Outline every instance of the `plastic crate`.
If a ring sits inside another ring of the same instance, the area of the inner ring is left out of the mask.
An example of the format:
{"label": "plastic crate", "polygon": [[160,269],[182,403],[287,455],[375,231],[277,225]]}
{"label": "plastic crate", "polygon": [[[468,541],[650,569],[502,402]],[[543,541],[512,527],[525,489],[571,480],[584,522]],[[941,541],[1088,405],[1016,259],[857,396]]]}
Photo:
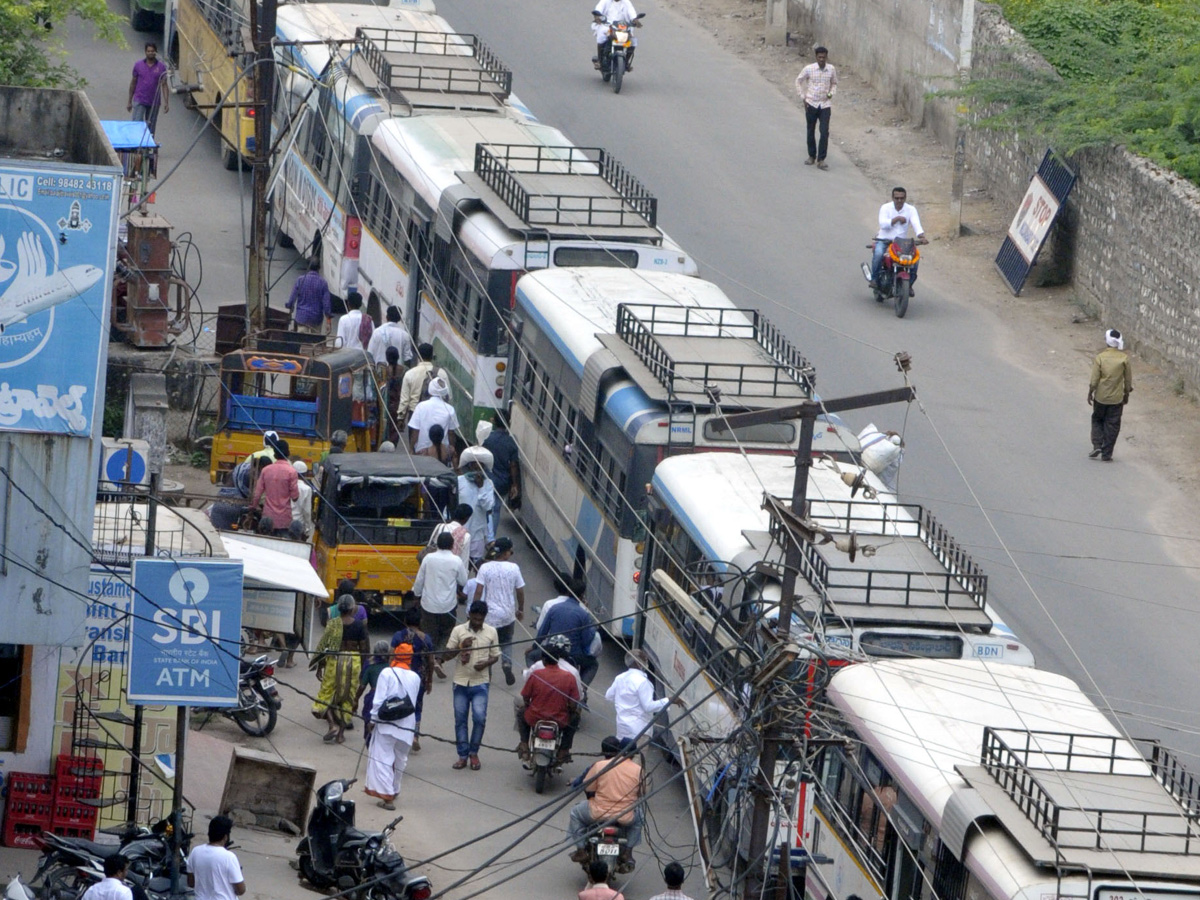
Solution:
{"label": "plastic crate", "polygon": [[4,846],[13,848],[41,850],[42,845],[42,832],[48,823],[42,824],[18,821],[6,815],[0,839]]}
{"label": "plastic crate", "polygon": [[86,840],[93,840],[95,835],[95,824],[80,827],[65,825],[53,825],[47,830],[61,837],[76,838],[82,838]]}
{"label": "plastic crate", "polygon": [[60,802],[55,805],[52,815],[50,830],[61,834],[60,828],[85,828],[93,832],[97,822],[99,811],[97,807],[74,803]]}
{"label": "plastic crate", "polygon": [[56,805],[65,803],[79,805],[78,801],[85,799],[96,799],[100,796],[101,782],[99,778],[84,778],[64,781],[60,780],[56,781],[54,800]]}
{"label": "plastic crate", "polygon": [[15,797],[10,796],[5,807],[5,823],[10,821],[37,824],[41,826],[49,825],[52,819],[54,804],[52,798],[46,797],[31,798],[27,797]]}
{"label": "plastic crate", "polygon": [[5,783],[5,793],[10,803],[15,799],[30,800],[43,800],[49,805],[54,791],[54,779],[49,775],[18,772],[8,773]]}
{"label": "plastic crate", "polygon": [[103,761],[97,756],[71,756],[63,754],[57,757],[55,769],[55,778],[60,783],[78,783],[82,780],[86,782],[93,782],[98,785],[103,773]]}

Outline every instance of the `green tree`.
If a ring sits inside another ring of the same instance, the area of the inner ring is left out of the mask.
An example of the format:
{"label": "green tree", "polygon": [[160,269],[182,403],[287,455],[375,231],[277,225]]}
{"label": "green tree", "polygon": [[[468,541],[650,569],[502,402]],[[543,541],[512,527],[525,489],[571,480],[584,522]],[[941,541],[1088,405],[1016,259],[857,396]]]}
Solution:
{"label": "green tree", "polygon": [[0,84],[30,87],[82,87],[83,79],[70,65],[63,44],[62,23],[75,16],[94,25],[97,37],[124,46],[124,41],[119,26],[121,19],[108,10],[106,0],[0,0]]}

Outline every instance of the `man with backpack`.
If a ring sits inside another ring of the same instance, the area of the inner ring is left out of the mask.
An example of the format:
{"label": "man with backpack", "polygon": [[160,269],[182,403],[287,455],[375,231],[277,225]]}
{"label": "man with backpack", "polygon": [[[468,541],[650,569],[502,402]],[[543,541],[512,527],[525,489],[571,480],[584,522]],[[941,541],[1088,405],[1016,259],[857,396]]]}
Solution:
{"label": "man with backpack", "polygon": [[369,343],[374,330],[374,323],[368,314],[362,309],[363,303],[361,295],[355,291],[350,291],[344,301],[348,312],[339,319],[337,335],[337,346],[343,349],[365,350]]}
{"label": "man with backpack", "polygon": [[415,410],[418,404],[429,397],[429,383],[434,376],[433,347],[430,343],[421,343],[418,348],[419,362],[405,373],[402,383],[399,403],[397,409],[397,425],[402,428]]}

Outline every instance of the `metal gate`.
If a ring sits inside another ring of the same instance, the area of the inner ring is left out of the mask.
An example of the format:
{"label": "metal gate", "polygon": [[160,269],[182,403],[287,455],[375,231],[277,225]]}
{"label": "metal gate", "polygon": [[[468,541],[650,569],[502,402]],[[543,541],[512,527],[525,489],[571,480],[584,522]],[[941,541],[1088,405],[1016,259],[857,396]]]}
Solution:
{"label": "metal gate", "polygon": [[[1052,149],[1048,149],[1026,193],[1021,206],[1011,225],[995,260],[997,270],[1015,296],[1019,295],[1050,229],[1060,212],[1077,179],[1076,173],[1068,167]],[[1035,219],[1028,214],[1032,208],[1035,213],[1040,209],[1043,217]]]}

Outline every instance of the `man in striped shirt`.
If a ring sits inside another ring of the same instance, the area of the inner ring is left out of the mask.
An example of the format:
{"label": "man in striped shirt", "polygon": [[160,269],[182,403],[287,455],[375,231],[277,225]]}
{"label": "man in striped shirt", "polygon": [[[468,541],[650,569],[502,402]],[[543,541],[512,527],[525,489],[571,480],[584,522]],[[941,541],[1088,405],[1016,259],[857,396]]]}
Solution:
{"label": "man in striped shirt", "polygon": [[[836,92],[837,80],[835,68],[827,63],[828,49],[819,45],[815,50],[816,62],[805,67],[796,79],[796,91],[804,100],[806,117],[808,157],[805,164],[810,165],[816,163],[819,169],[827,169],[825,159],[827,153],[832,100]],[[818,147],[815,131],[820,123],[820,138]]]}

